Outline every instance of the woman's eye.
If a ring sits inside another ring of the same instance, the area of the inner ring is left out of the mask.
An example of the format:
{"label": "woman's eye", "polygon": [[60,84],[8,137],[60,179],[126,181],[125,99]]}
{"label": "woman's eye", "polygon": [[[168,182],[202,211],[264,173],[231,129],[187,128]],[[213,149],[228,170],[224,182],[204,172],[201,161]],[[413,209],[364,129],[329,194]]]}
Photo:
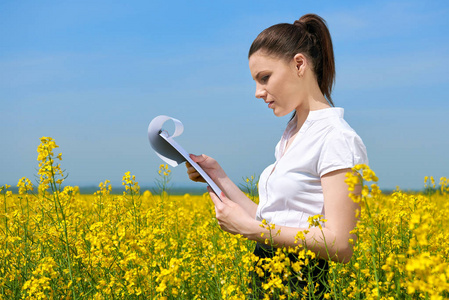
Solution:
{"label": "woman's eye", "polygon": [[269,77],[269,75],[265,75],[267,76],[263,76],[261,79],[261,82],[264,83],[266,83],[268,81]]}

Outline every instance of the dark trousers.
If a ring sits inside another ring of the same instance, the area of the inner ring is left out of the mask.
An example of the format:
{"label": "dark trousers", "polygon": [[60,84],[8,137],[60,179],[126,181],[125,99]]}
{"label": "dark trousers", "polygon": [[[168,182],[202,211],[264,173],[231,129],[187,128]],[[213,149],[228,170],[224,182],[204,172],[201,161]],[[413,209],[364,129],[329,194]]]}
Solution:
{"label": "dark trousers", "polygon": [[[300,296],[304,299],[322,299],[323,295],[327,292],[327,281],[329,266],[327,260],[319,259],[309,259],[308,265],[303,265],[299,274],[295,272],[291,269],[292,274],[287,279],[283,278],[282,282],[284,286],[289,288],[290,293],[296,292],[302,295],[306,287],[308,290],[306,296]],[[268,270],[264,270],[264,276],[260,277],[255,271],[250,271],[250,276],[251,282],[249,287],[253,290],[253,296],[249,299],[263,299],[265,292],[268,292],[261,286],[270,280],[270,273]],[[257,243],[254,253],[259,259],[272,258],[276,255],[276,248],[259,243]],[[297,255],[293,253],[287,253],[291,263],[299,261]],[[277,299],[278,297],[274,296],[269,299]]]}

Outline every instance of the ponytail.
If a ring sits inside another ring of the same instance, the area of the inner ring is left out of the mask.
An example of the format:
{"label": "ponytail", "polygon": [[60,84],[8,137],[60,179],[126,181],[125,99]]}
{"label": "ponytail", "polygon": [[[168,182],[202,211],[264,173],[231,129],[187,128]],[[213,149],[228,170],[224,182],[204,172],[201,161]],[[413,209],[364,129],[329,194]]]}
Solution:
{"label": "ponytail", "polygon": [[335,81],[335,66],[333,49],[331,37],[325,21],[319,16],[315,14],[306,14],[292,24],[283,23],[271,26],[260,33],[251,46],[249,51],[248,58],[253,54],[259,50],[263,50],[267,54],[290,60],[298,53],[303,53],[310,61],[319,86],[321,91],[331,106],[334,106],[331,96],[332,89]]}

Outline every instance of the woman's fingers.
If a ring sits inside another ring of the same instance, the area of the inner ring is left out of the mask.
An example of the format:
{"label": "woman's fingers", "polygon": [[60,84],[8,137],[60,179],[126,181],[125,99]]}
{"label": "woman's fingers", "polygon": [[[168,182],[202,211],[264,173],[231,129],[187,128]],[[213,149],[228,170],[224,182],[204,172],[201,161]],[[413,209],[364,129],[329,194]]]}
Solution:
{"label": "woman's fingers", "polygon": [[[202,168],[212,179],[222,177],[223,179],[226,175],[216,160],[203,154],[197,156],[197,155],[190,154],[190,158]],[[187,168],[187,172],[191,180],[196,181],[202,182],[206,182],[198,172],[194,169],[190,163],[186,163]]]}
{"label": "woman's fingers", "polygon": [[187,173],[189,177],[190,180],[197,182],[205,182],[205,181],[202,177],[196,170],[189,162],[186,162]]}
{"label": "woman's fingers", "polygon": [[258,222],[253,218],[240,206],[234,202],[230,199],[226,197],[224,193],[220,194],[221,201],[209,186],[208,191],[213,202],[215,210],[217,222],[221,229],[230,233],[235,234],[240,234],[244,235],[245,232],[249,232],[249,228],[248,224],[252,223],[251,224],[251,228],[256,221],[258,227]]}
{"label": "woman's fingers", "polygon": [[[220,199],[215,193],[210,186],[207,186],[207,189],[216,208],[220,209],[222,206],[223,205],[221,200]],[[224,196],[223,192],[222,194],[222,198]]]}
{"label": "woman's fingers", "polygon": [[[226,230],[226,226],[224,224],[221,220],[220,217],[223,212],[223,211],[225,208],[225,206],[218,197],[213,191],[210,186],[207,186],[207,189],[211,198],[212,202],[214,203],[214,207],[216,215],[217,222],[221,229]],[[223,194],[222,197],[224,196]]]}
{"label": "woman's fingers", "polygon": [[211,170],[219,168],[219,166],[215,159],[212,158],[204,154],[198,155],[196,155],[190,154],[190,158],[195,162],[199,164],[204,170],[209,169]]}
{"label": "woman's fingers", "polygon": [[208,157],[207,156],[203,154],[199,155],[190,154],[190,158],[195,162],[199,164],[203,163]]}

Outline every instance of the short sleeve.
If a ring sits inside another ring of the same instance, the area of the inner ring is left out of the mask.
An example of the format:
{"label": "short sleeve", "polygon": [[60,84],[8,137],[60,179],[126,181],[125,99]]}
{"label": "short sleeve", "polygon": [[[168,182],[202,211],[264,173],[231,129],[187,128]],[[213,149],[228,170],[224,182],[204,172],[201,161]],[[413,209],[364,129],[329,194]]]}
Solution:
{"label": "short sleeve", "polygon": [[335,129],[326,135],[321,150],[317,166],[317,171],[320,177],[333,171],[349,168],[351,168],[358,164],[368,164],[368,160],[366,148],[363,142],[354,130],[346,130],[342,131]]}

